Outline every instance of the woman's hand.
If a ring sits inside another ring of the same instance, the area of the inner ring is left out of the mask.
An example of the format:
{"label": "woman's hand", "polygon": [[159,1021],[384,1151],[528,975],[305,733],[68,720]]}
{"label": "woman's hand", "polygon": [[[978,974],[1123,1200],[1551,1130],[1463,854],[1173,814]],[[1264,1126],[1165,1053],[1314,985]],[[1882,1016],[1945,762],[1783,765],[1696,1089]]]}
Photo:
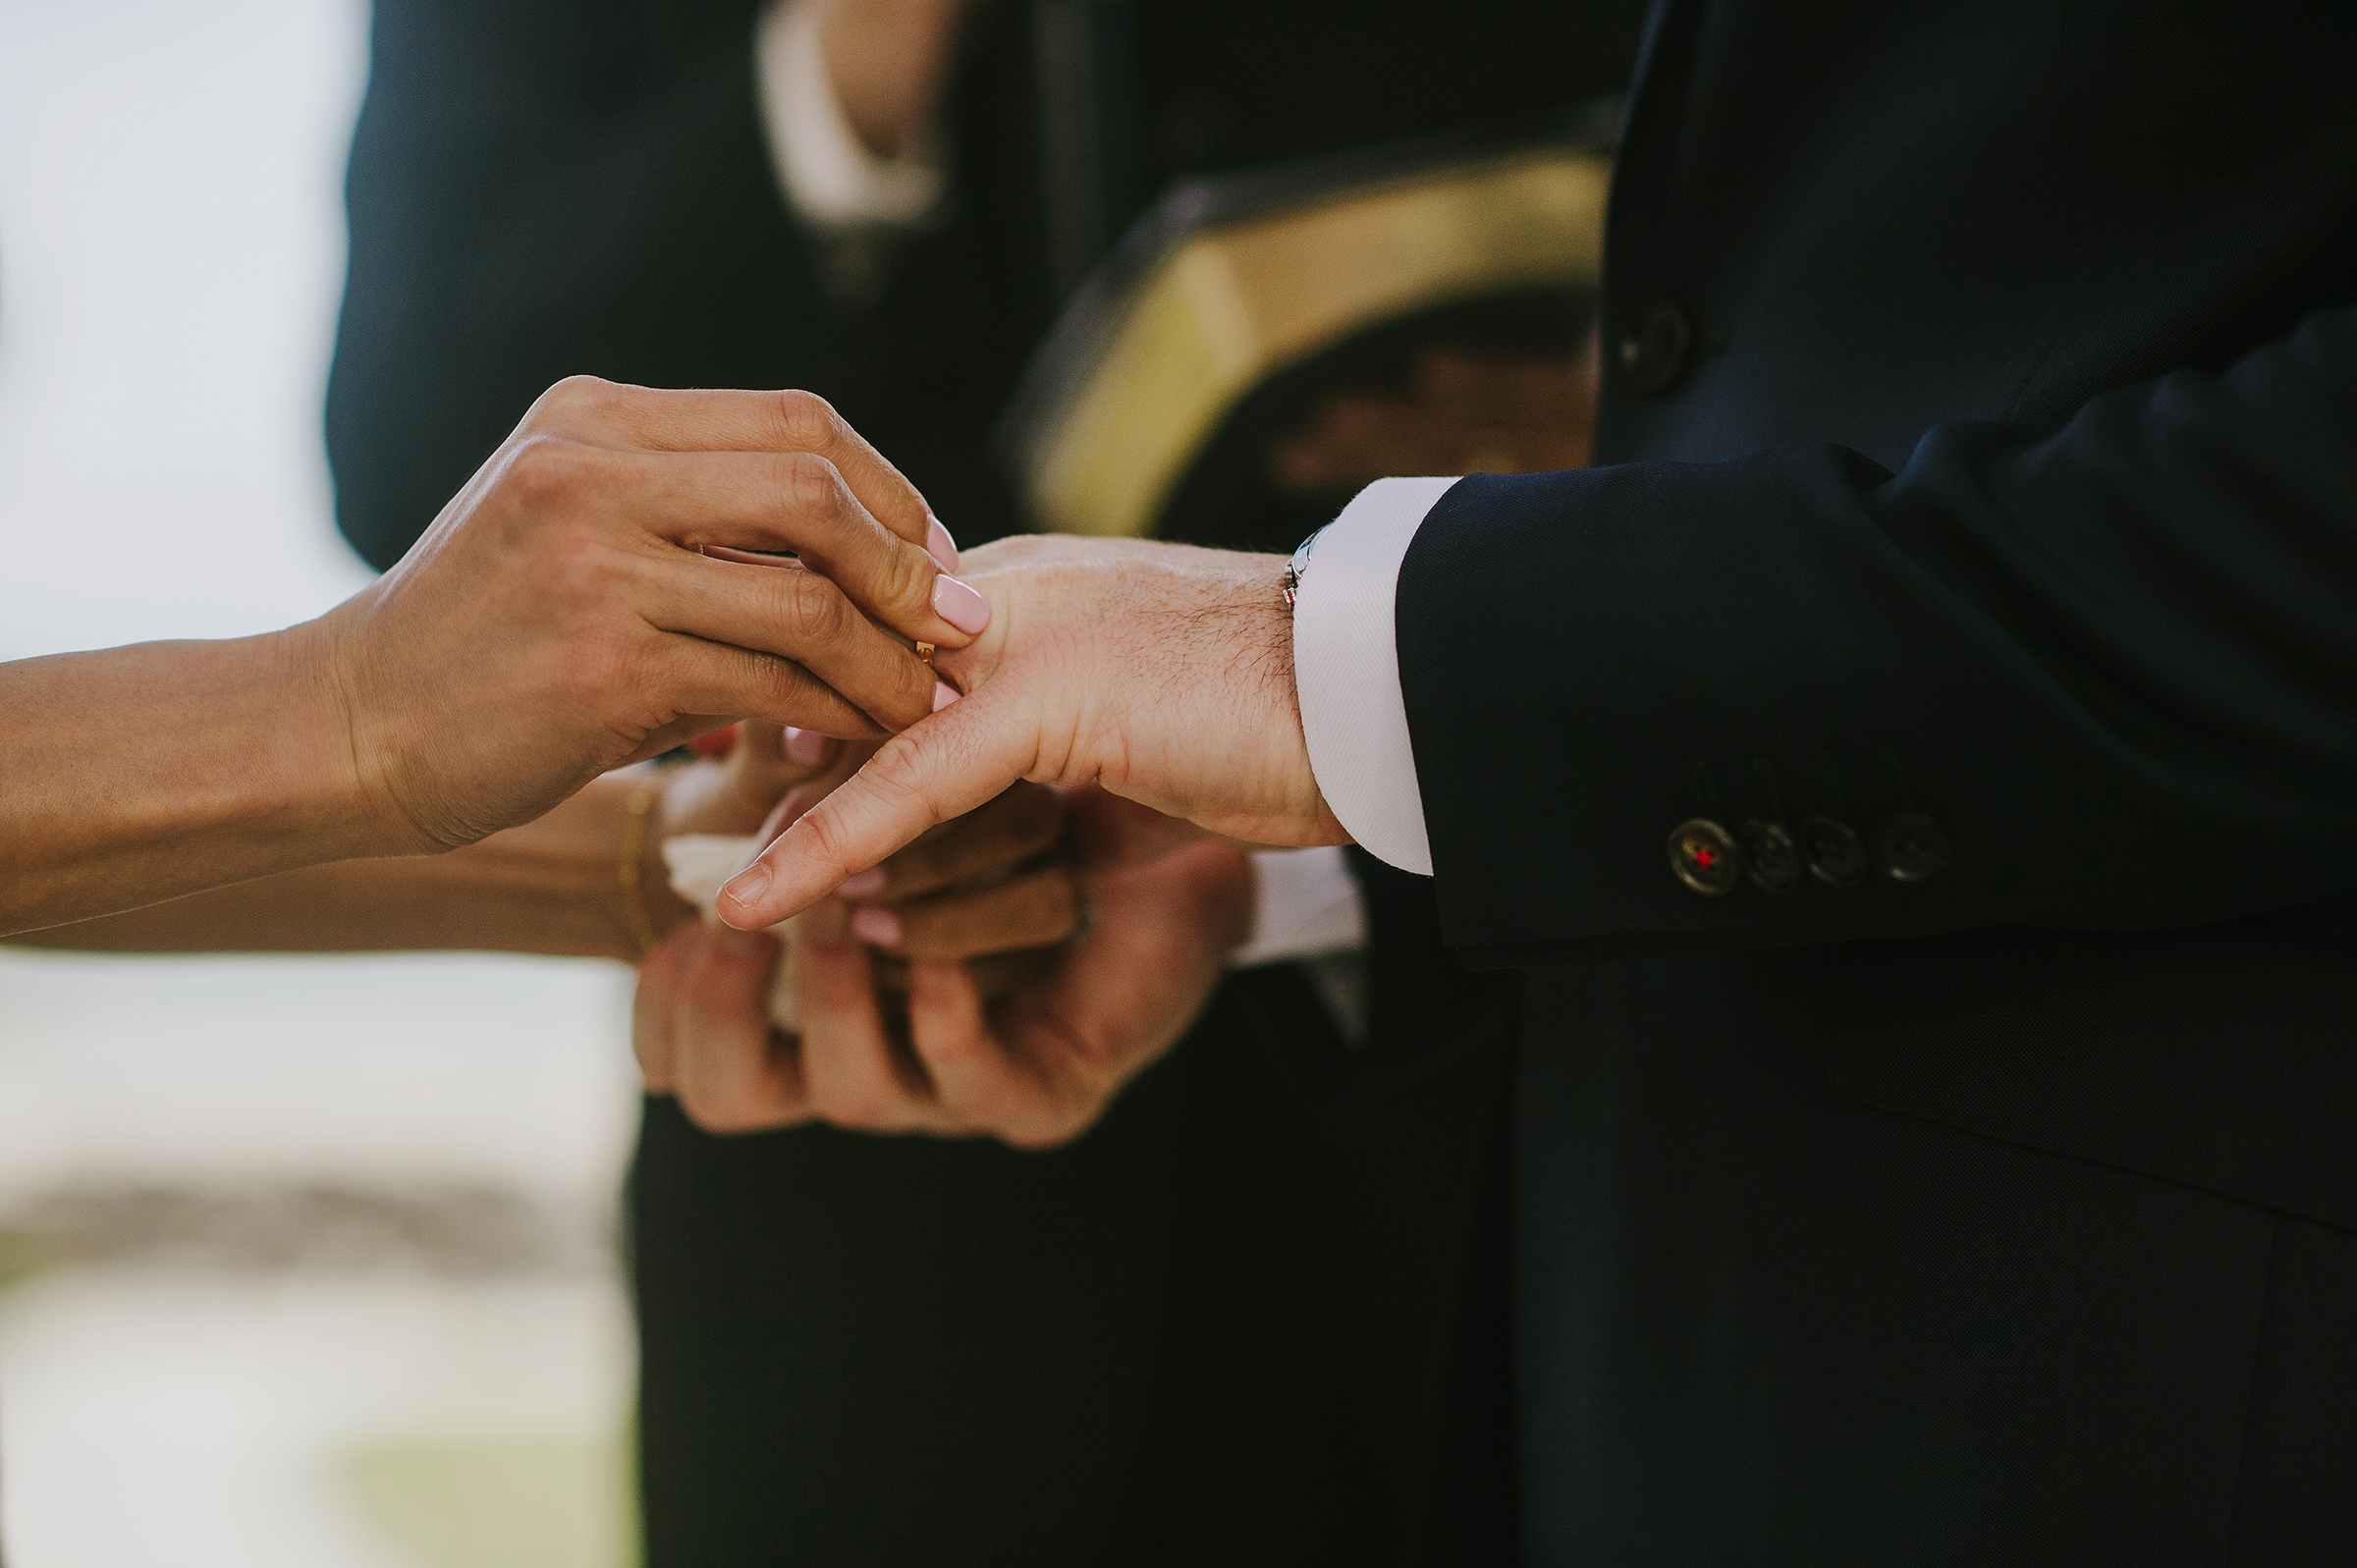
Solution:
{"label": "woman's hand", "polygon": [[[902,729],[934,710],[940,689],[910,642],[961,648],[988,622],[985,602],[945,572],[956,552],[914,489],[818,398],[800,393],[657,392],[578,378],[548,393],[405,559],[373,586],[312,624],[317,677],[337,698],[356,795],[402,852],[451,847],[537,815],[602,772],[647,757],[740,715],[871,738]],[[746,553],[794,551],[810,569],[785,569]]]}

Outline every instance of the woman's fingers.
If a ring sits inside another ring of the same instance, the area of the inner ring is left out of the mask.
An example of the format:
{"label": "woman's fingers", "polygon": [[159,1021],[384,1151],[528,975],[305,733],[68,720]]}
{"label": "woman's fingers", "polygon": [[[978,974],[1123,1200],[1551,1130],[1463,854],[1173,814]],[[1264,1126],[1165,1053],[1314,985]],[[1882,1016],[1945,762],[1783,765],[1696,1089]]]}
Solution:
{"label": "woman's fingers", "polygon": [[[669,634],[654,636],[632,680],[662,691],[683,708],[699,713],[736,713],[838,735],[881,737],[887,730],[863,709],[794,659],[687,635]],[[684,741],[690,727],[677,720],[650,726],[650,740]]]}
{"label": "woman's fingers", "polygon": [[576,376],[550,388],[525,418],[525,429],[602,445],[664,452],[729,450],[777,453],[805,452],[829,460],[870,513],[897,535],[935,554],[944,571],[956,569],[957,551],[915,488],[821,398],[805,391],[663,391]]}
{"label": "woman's fingers", "polygon": [[659,630],[769,653],[794,660],[889,730],[904,729],[933,711],[940,687],[935,674],[907,644],[865,616],[841,586],[813,571],[786,572],[684,556],[650,593],[647,614]]}
{"label": "woman's fingers", "polygon": [[688,956],[676,993],[671,1024],[671,1085],[684,1111],[702,1129],[719,1133],[745,1132],[792,1124],[809,1117],[798,1054],[776,1036],[768,1016],[767,999],[781,947],[769,935],[707,927],[704,942]]}
{"label": "woman's fingers", "polygon": [[1065,941],[1077,929],[1080,906],[1078,887],[1066,869],[1052,864],[971,893],[948,893],[902,904],[863,904],[852,910],[850,929],[860,940],[914,959],[953,962],[979,955],[1049,946]]}
{"label": "woman's fingers", "polygon": [[876,868],[882,879],[858,895],[866,898],[900,901],[916,897],[983,873],[1014,865],[1053,846],[1063,832],[1066,804],[1059,792],[1043,785],[1019,783],[973,812],[929,832]]}
{"label": "woman's fingers", "polygon": [[907,637],[961,649],[989,623],[989,606],[975,589],[945,573],[922,540],[907,541],[872,514],[830,460],[808,453],[709,452],[663,454],[578,449],[573,460],[611,472],[615,482],[608,488],[649,536],[694,554],[682,563],[797,574],[790,562],[753,553],[791,549],[806,571],[838,582],[866,613]]}

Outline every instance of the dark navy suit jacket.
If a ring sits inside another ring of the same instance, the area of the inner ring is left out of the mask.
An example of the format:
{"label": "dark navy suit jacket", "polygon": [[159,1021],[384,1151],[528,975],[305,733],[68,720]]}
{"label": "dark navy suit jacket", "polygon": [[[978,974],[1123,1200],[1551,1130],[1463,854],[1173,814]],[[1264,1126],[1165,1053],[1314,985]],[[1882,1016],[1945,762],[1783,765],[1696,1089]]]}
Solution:
{"label": "dark navy suit jacket", "polygon": [[[1423,524],[1400,575],[1398,644],[1447,938],[1470,961],[1521,973],[1513,1278],[1525,1552],[1532,1563],[2310,1563],[2357,1558],[2357,8],[2009,0],[1896,5],[1669,0],[1652,22],[1610,220],[1608,375],[1597,469],[1460,483]],[[1846,821],[1862,838],[1900,811],[1944,829],[1949,864],[1929,877],[1702,895],[1673,876],[1666,841],[1681,821]]]}

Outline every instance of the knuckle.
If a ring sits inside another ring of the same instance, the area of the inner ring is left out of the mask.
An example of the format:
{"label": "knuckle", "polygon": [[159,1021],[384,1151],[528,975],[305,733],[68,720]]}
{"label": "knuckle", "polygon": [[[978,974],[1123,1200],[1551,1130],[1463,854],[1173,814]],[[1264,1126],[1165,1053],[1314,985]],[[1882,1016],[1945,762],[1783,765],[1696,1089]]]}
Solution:
{"label": "knuckle", "polygon": [[809,450],[830,445],[841,438],[844,428],[841,416],[825,398],[806,390],[793,389],[778,394],[777,414],[781,444],[792,450]]}
{"label": "knuckle", "polygon": [[500,491],[515,506],[534,517],[569,512],[582,501],[595,480],[595,458],[592,450],[564,437],[542,433],[525,438],[512,450],[497,483]]}
{"label": "knuckle", "polygon": [[885,799],[885,804],[931,823],[944,820],[951,816],[927,783],[928,773],[919,750],[913,742],[904,740],[880,750],[867,766],[871,769],[874,787]]}
{"label": "knuckle", "polygon": [[574,424],[595,421],[611,413],[619,405],[625,391],[620,385],[593,375],[577,374],[563,378],[550,387],[535,404],[526,423],[557,423]]}
{"label": "knuckle", "polygon": [[746,685],[754,701],[772,713],[785,713],[797,708],[810,694],[812,683],[800,667],[787,658],[748,650],[743,656],[747,673]]}
{"label": "knuckle", "polygon": [[646,654],[622,633],[598,626],[582,632],[568,650],[559,679],[572,697],[584,706],[601,710],[616,698],[639,692],[650,684]]}
{"label": "knuckle", "polygon": [[555,602],[576,610],[583,605],[607,603],[627,573],[622,560],[602,541],[571,531],[562,537],[543,541],[535,552],[541,560],[541,592]]}
{"label": "knuckle", "polygon": [[778,482],[782,498],[782,511],[799,519],[831,521],[842,518],[852,502],[841,473],[830,460],[813,453],[797,451],[787,454],[777,464]]}
{"label": "knuckle", "polygon": [[799,819],[795,828],[806,835],[803,853],[821,865],[848,867],[847,849],[837,813],[829,808],[829,803],[823,801]]}
{"label": "knuckle", "polygon": [[929,554],[888,533],[888,544],[881,569],[880,596],[883,603],[907,611],[930,610],[932,585],[940,568]]}
{"label": "knuckle", "polygon": [[830,646],[842,638],[850,626],[850,606],[839,588],[827,579],[810,572],[779,573],[784,580],[778,591],[782,598],[778,614],[779,622],[795,646]]}

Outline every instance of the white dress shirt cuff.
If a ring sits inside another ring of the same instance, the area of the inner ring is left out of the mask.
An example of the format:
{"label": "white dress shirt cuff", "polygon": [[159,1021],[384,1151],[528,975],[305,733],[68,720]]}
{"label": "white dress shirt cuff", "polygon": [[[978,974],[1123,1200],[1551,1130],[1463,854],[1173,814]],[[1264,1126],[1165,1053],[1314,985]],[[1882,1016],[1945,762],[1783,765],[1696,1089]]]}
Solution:
{"label": "white dress shirt cuff", "polygon": [[756,57],[761,102],[773,159],[783,189],[795,212],[815,229],[834,232],[882,226],[920,227],[939,214],[949,185],[946,164],[935,137],[921,138],[898,158],[880,158],[861,143],[844,116],[822,50],[816,6],[806,0],[772,0],[756,22]]}
{"label": "white dress shirt cuff", "polygon": [[1420,524],[1454,477],[1380,479],[1363,490],[1320,535],[1298,589],[1292,631],[1296,687],[1312,772],[1330,809],[1358,844],[1392,866],[1431,876],[1432,862],[1398,672],[1395,606],[1400,566]]}
{"label": "white dress shirt cuff", "polygon": [[1351,875],[1340,846],[1262,850],[1251,855],[1256,891],[1251,940],[1231,957],[1230,966],[1238,968],[1325,956],[1358,949],[1365,944],[1365,913],[1356,879]]}

